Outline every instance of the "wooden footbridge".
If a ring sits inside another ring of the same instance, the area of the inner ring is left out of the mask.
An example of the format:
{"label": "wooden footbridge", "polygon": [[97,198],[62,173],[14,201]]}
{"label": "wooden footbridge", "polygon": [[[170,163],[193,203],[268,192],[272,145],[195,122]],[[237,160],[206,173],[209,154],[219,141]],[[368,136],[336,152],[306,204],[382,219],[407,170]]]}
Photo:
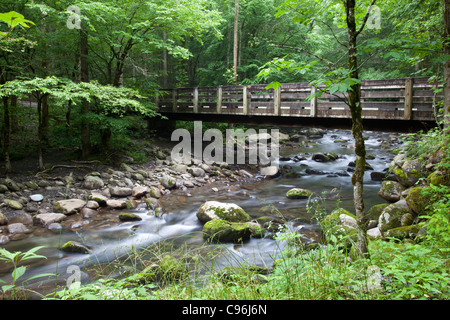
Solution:
{"label": "wooden footbridge", "polygon": [[[157,103],[160,113],[172,120],[205,121],[231,123],[245,123],[271,125],[282,125],[346,129],[351,128],[351,117],[349,107],[344,103],[344,94],[332,95],[324,92],[320,98],[306,99],[317,89],[306,83],[287,83],[276,89],[266,89],[266,85],[230,86],[162,89]],[[368,130],[399,131],[415,131],[428,128],[436,125],[435,103],[442,98],[442,93],[435,94],[436,85],[428,82],[428,78],[407,78],[403,79],[371,80],[362,81],[361,94],[364,127]]]}

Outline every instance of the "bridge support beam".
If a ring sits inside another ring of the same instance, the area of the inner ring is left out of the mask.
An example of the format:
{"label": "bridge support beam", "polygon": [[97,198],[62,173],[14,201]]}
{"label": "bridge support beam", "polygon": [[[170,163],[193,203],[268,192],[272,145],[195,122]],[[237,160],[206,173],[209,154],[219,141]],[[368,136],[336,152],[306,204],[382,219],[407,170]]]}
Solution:
{"label": "bridge support beam", "polygon": [[407,120],[412,120],[412,116],[413,98],[413,79],[406,79],[405,86],[405,96],[404,115],[404,119]]}

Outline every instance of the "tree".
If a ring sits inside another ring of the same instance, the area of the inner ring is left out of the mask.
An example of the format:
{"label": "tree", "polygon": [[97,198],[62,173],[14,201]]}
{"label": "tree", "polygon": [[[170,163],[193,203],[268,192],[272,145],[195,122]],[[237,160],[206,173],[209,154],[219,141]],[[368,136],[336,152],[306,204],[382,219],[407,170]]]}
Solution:
{"label": "tree", "polygon": [[447,146],[450,140],[450,57],[450,0],[443,0],[443,20],[444,24],[443,41],[443,52],[446,57],[444,64],[444,126],[445,142]]}
{"label": "tree", "polygon": [[234,37],[233,48],[233,76],[234,82],[236,85],[238,77],[237,71],[238,63],[238,52],[239,24],[239,0],[235,0],[235,4],[234,25],[234,33],[233,39]]}

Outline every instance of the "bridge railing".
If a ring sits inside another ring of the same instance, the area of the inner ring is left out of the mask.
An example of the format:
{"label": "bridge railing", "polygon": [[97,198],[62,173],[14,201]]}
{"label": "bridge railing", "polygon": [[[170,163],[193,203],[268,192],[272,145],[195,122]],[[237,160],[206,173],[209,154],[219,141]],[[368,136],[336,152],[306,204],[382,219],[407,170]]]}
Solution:
{"label": "bridge railing", "polygon": [[[164,89],[160,90],[160,96],[157,102],[161,113],[201,113],[212,114],[277,116],[351,118],[349,107],[344,101],[345,96],[341,94],[331,95],[325,92],[319,98],[307,99],[317,89],[306,83],[284,83],[277,89],[266,89],[266,85],[229,86]],[[362,81],[361,90],[361,99],[363,111],[363,118],[418,120],[430,121],[435,119],[434,104],[442,98],[442,93],[435,94],[433,89],[437,85],[428,82],[428,78],[407,78],[403,79],[371,80]]]}

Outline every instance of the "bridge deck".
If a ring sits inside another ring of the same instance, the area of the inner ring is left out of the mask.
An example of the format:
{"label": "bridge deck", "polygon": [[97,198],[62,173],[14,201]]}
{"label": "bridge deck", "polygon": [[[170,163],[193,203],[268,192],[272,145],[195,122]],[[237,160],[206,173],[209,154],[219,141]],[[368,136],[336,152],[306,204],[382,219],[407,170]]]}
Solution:
{"label": "bridge deck", "polygon": [[[351,127],[351,117],[349,108],[342,99],[346,97],[342,94],[331,95],[323,92],[321,98],[307,99],[316,89],[307,83],[286,83],[276,90],[266,89],[266,85],[231,86],[165,89],[161,90],[161,95],[157,102],[160,112],[171,119],[182,120],[199,120],[223,122],[237,122],[302,124],[315,126],[320,125],[327,127]],[[428,83],[426,78],[408,78],[404,79],[371,80],[362,81],[361,90],[362,114],[365,124],[382,129],[391,127],[395,131],[396,127],[414,127],[421,123],[430,125],[436,121],[434,107],[435,102],[442,98],[442,93],[434,94],[435,84]]]}

